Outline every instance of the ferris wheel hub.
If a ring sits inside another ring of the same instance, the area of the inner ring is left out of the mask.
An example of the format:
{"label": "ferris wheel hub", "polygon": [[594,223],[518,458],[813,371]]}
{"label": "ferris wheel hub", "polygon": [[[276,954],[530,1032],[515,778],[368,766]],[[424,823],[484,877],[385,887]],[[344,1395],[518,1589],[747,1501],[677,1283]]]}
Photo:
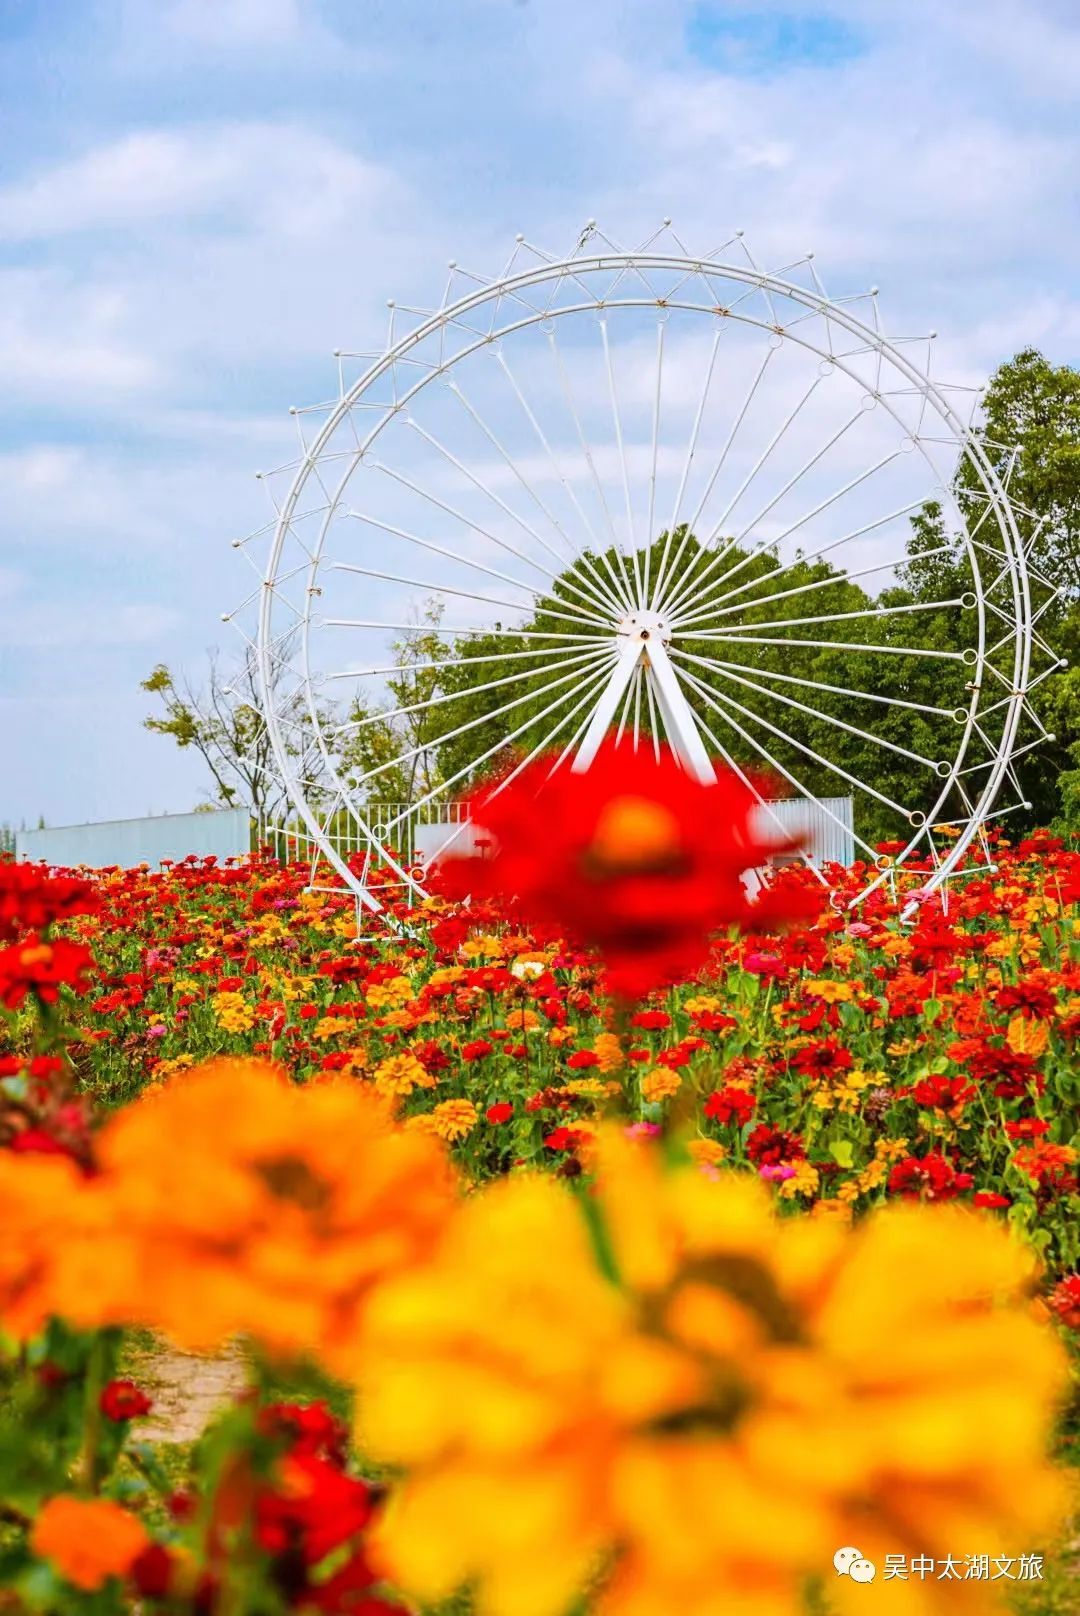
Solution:
{"label": "ferris wheel hub", "polygon": [[618,635],[628,639],[645,642],[658,640],[666,644],[671,638],[671,627],[666,617],[661,614],[650,610],[640,609],[620,619],[617,628]]}

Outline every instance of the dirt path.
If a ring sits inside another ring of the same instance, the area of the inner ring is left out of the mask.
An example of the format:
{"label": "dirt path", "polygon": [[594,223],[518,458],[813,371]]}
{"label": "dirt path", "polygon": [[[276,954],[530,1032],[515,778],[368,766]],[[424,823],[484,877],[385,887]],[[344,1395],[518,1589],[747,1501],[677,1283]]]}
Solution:
{"label": "dirt path", "polygon": [[235,1347],[215,1356],[201,1356],[182,1352],[163,1344],[142,1356],[133,1368],[134,1378],[154,1403],[150,1415],[136,1424],[137,1435],[144,1440],[169,1443],[184,1443],[196,1440],[215,1416],[230,1404],[245,1387],[246,1369],[242,1349]]}

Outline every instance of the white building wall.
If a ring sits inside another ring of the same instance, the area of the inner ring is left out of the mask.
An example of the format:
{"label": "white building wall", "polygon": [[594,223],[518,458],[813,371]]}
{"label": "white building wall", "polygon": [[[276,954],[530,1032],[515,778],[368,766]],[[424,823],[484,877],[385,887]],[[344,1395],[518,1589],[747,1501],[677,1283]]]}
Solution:
{"label": "white building wall", "polygon": [[160,816],[21,831],[16,834],[16,855],[17,859],[45,863],[54,868],[160,866],[163,860],[179,861],[189,855],[215,856],[220,860],[248,853],[250,846],[250,810],[245,807]]}

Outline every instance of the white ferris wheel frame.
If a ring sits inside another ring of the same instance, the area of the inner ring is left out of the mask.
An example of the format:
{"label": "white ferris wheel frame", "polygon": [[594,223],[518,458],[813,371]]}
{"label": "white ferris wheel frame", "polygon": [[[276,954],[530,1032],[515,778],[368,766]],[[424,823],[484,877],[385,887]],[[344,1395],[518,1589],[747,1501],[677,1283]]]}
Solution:
{"label": "white ferris wheel frame", "polygon": [[[993,556],[1008,581],[1009,611],[997,609],[997,615],[1016,624],[1014,633],[999,641],[996,650],[1013,638],[1011,686],[995,707],[1003,711],[1000,736],[988,761],[975,766],[987,777],[958,838],[921,885],[929,893],[949,880],[991,816],[1003,783],[1010,777],[1018,727],[1029,689],[1034,621],[1025,548],[1007,488],[979,438],[946,395],[946,391],[882,333],[874,288],[870,295],[874,323],[862,321],[849,306],[860,298],[831,299],[821,283],[810,254],[779,272],[767,272],[755,264],[737,232],[745,264],[712,254],[700,257],[687,253],[675,236],[678,252],[655,250],[650,243],[628,253],[601,236],[605,251],[588,251],[595,228],[591,223],[573,255],[555,258],[530,248],[541,260],[516,271],[513,259],[503,275],[493,280],[471,277],[477,284],[434,311],[402,310],[423,316],[408,332],[394,338],[397,305],[390,303],[390,342],[350,387],[341,386],[339,399],[316,408],[326,417],[309,442],[300,426],[301,458],[284,469],[293,475],[281,504],[276,501],[273,534],[257,600],[257,634],[252,642],[263,717],[279,777],[296,813],[307,828],[312,847],[367,910],[377,914],[383,907],[363,876],[358,876],[335,846],[307,795],[283,729],[273,692],[282,635],[274,630],[273,609],[285,551],[305,492],[313,477],[325,500],[317,541],[303,547],[308,573],[300,649],[304,698],[321,758],[337,806],[347,806],[361,834],[387,867],[411,888],[422,891],[415,872],[401,865],[381,843],[339,771],[323,736],[315,691],[320,678],[312,669],[310,631],[315,620],[310,603],[319,599],[319,573],[328,532],[341,511],[348,483],[388,424],[408,409],[411,400],[438,377],[446,377],[460,361],[488,345],[498,353],[504,338],[528,327],[546,329],[565,316],[591,313],[599,317],[607,350],[607,310],[657,308],[709,315],[770,332],[770,346],[797,343],[827,366],[844,372],[863,392],[867,407],[883,407],[902,429],[905,449],[919,450],[937,479],[938,469],[922,444],[935,439],[908,435],[910,429],[885,392],[866,392],[866,381],[848,361],[856,354],[875,353],[879,374],[885,361],[922,397],[920,420],[929,405],[950,436],[935,441],[954,444],[976,469],[986,503],[984,519],[991,518],[1003,551]],[[639,593],[621,627],[619,649],[573,761],[574,769],[587,768],[638,673],[662,719],[667,738],[686,768],[704,781],[715,777],[699,726],[686,700],[649,603]],[[807,314],[785,326],[739,308],[740,300],[710,304],[677,295],[658,298],[635,292],[536,308],[524,294],[549,286],[585,285],[583,277],[598,272],[614,274],[613,294],[622,282],[657,271],[683,277],[677,288],[694,280],[711,289],[713,278],[759,294],[771,312],[773,298],[804,308]],[[973,599],[961,602],[977,608],[977,645],[961,655],[972,671],[972,693],[956,753],[933,807],[927,814],[907,815],[914,833],[901,855],[880,870],[853,902],[860,902],[910,856],[958,778],[976,725],[987,654],[986,611],[977,546],[950,487],[938,482],[938,492],[960,513],[959,533],[978,591]],[[397,365],[407,364],[413,351],[439,336],[452,326],[476,335],[435,366],[425,364],[415,382],[397,395]],[[346,420],[352,424],[355,443],[335,488],[326,488],[323,455]],[[368,391],[389,372],[395,378],[394,402],[372,406],[377,418],[365,435],[356,431],[354,411]],[[821,315],[830,340],[834,329],[856,345],[840,353],[817,345],[797,329],[802,320]],[[514,317],[484,332],[468,325],[468,315],[490,304],[514,310]],[[812,284],[808,287],[786,277],[791,270],[807,265]],[[626,484],[626,466],[621,435],[617,443]],[[811,712],[798,700],[780,698]],[[653,466],[654,486],[656,444],[654,427]],[[693,688],[693,674],[684,673]]]}

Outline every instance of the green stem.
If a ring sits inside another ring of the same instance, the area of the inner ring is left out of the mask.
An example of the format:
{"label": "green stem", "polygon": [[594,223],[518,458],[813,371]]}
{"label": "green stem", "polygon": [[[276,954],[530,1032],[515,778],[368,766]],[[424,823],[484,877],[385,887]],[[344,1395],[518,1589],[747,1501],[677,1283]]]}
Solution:
{"label": "green stem", "polygon": [[98,1493],[100,1482],[100,1449],[103,1421],[101,1397],[112,1371],[116,1349],[115,1333],[110,1331],[101,1331],[96,1335],[88,1358],[84,1389],[83,1441],[79,1469],[79,1489],[91,1495]]}

